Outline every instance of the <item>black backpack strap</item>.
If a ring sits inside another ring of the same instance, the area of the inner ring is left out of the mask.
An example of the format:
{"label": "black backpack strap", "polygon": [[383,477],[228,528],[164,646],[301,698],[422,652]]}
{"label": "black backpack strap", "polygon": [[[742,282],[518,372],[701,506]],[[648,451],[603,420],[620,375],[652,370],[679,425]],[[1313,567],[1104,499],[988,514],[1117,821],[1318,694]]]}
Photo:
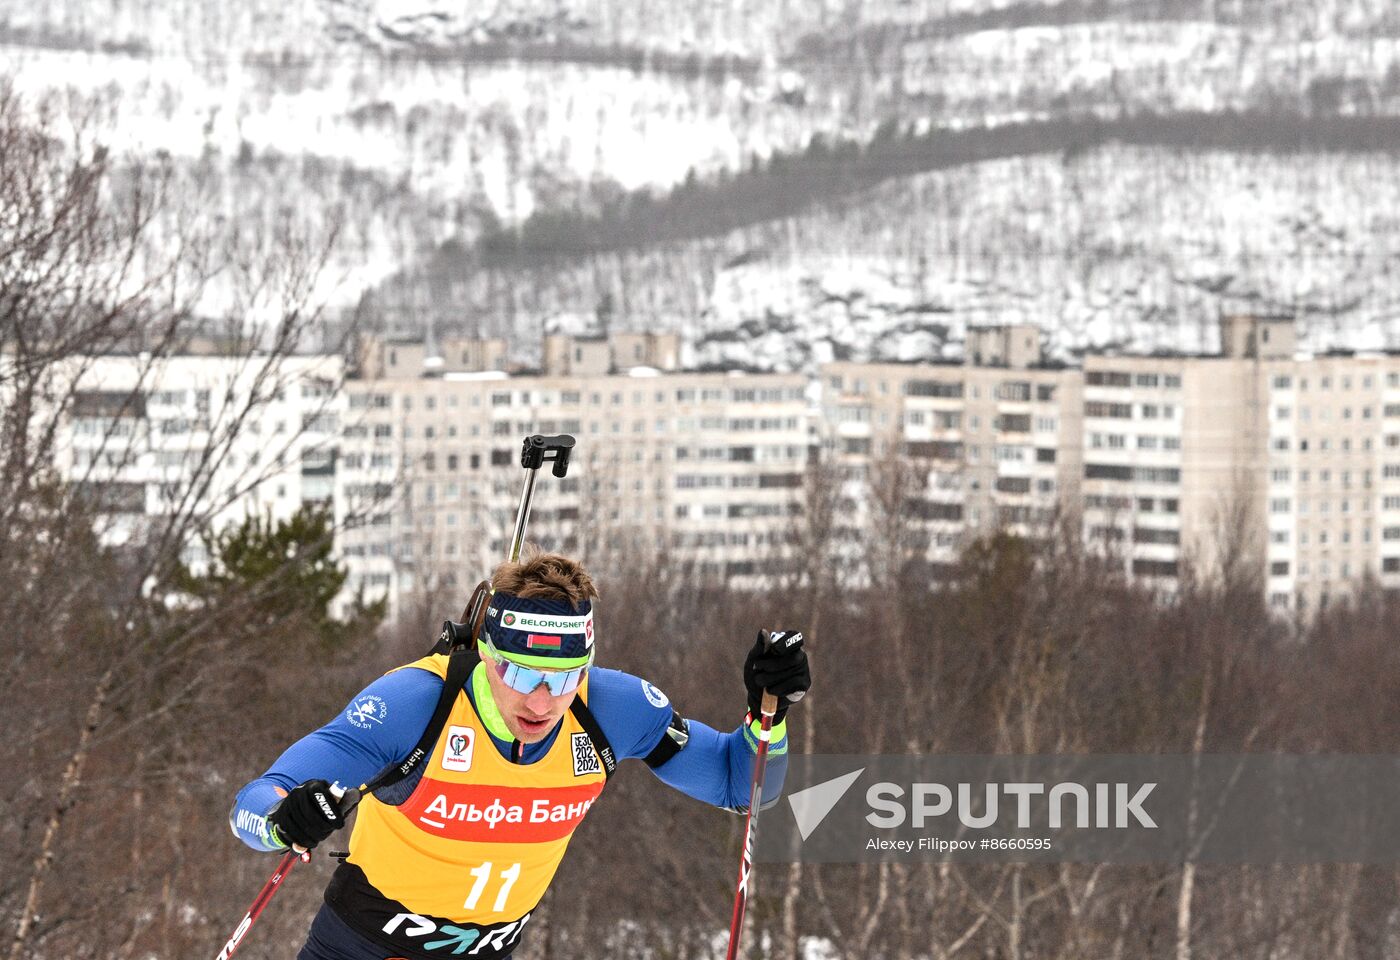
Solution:
{"label": "black backpack strap", "polygon": [[583,728],[592,742],[595,751],[603,764],[605,779],[611,776],[616,769],[617,763],[613,750],[596,719],[583,701],[576,696],[568,709]]}
{"label": "black backpack strap", "polygon": [[373,778],[363,787],[362,792],[366,793],[397,783],[411,775],[430,755],[446,724],[458,694],[462,691],[473,668],[479,659],[474,648],[465,645],[455,647],[449,655],[448,668],[435,710],[418,743],[408,756],[394,766],[388,767]]}

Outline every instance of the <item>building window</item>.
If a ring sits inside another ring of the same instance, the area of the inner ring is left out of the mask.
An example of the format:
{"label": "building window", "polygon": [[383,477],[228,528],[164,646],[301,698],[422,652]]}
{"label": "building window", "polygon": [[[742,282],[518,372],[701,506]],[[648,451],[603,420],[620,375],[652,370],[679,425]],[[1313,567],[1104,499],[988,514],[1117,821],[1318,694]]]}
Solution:
{"label": "building window", "polygon": [[1090,401],[1085,404],[1085,417],[1130,419],[1132,415],[1132,404],[1120,403],[1112,403],[1100,401]]}
{"label": "building window", "polygon": [[1132,563],[1132,571],[1135,576],[1164,577],[1177,577],[1177,561],[1171,561],[1136,559]]}

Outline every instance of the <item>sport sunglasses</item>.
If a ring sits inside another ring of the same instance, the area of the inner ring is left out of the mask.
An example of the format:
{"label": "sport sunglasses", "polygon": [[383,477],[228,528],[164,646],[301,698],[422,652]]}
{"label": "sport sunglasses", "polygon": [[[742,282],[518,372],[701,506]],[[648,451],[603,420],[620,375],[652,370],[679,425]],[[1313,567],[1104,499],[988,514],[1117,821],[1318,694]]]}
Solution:
{"label": "sport sunglasses", "polygon": [[543,683],[552,696],[560,696],[575,691],[587,673],[588,664],[569,669],[544,671],[515,662],[497,650],[488,638],[482,637],[480,642],[492,660],[497,674],[509,688],[523,694],[531,694]]}

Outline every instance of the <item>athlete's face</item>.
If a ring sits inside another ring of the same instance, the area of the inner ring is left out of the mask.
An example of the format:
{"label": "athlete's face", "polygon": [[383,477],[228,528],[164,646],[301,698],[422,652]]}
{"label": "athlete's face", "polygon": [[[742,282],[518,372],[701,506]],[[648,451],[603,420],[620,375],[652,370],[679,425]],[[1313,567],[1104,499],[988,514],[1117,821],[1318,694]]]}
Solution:
{"label": "athlete's face", "polygon": [[577,690],[557,696],[552,695],[546,685],[541,684],[531,693],[521,693],[508,686],[502,679],[495,668],[495,660],[479,647],[479,651],[494,700],[510,732],[521,743],[532,743],[544,739],[566,713],[577,694]]}

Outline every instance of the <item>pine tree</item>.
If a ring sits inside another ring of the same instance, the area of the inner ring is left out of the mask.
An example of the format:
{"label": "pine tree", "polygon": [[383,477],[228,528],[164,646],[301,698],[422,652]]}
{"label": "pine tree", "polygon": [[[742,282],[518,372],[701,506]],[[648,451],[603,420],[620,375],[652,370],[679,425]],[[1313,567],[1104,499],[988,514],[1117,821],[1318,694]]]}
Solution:
{"label": "pine tree", "polygon": [[386,611],[383,599],[367,603],[361,594],[350,603],[344,620],[333,617],[332,605],[347,580],[347,572],[333,557],[333,520],[326,511],[305,505],[287,520],[275,521],[267,515],[250,515],[238,524],[201,536],[208,560],[203,570],[184,565],[175,576],[176,588],[198,607],[209,610],[237,610],[238,631],[286,633],[289,626],[301,627],[327,646],[334,646],[343,637],[360,635],[378,624]]}

